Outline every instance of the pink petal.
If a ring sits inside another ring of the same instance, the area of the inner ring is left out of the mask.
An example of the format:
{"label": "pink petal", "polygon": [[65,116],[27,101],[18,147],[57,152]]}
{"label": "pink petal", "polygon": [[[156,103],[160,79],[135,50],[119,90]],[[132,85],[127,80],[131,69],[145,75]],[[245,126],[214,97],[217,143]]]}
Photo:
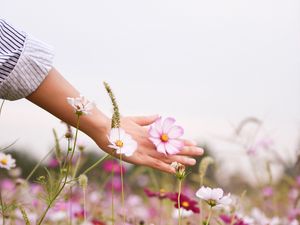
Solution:
{"label": "pink petal", "polygon": [[184,143],[182,141],[175,139],[171,139],[170,138],[169,143],[180,150],[184,147]]}
{"label": "pink petal", "polygon": [[155,146],[157,146],[161,143],[163,142],[159,139],[157,138],[150,138],[152,137],[149,138]]}
{"label": "pink petal", "polygon": [[160,138],[160,134],[161,135],[154,126],[151,126],[149,130],[149,135],[152,137],[156,138]]}
{"label": "pink petal", "polygon": [[157,151],[161,153],[166,154],[166,150],[165,145],[162,141],[157,147]]}
{"label": "pink petal", "polygon": [[163,133],[168,133],[170,129],[175,122],[176,120],[173,118],[169,117],[165,119],[163,123],[162,128]]}
{"label": "pink petal", "polygon": [[179,151],[179,149],[169,143],[167,143],[165,144],[166,152],[171,155],[173,154],[177,154]]}
{"label": "pink petal", "polygon": [[178,126],[173,126],[169,131],[167,134],[170,138],[178,138],[183,135],[184,131],[182,127]]}
{"label": "pink petal", "polygon": [[162,132],[161,117],[160,117],[155,121],[154,125],[156,129],[159,133],[163,133]]}

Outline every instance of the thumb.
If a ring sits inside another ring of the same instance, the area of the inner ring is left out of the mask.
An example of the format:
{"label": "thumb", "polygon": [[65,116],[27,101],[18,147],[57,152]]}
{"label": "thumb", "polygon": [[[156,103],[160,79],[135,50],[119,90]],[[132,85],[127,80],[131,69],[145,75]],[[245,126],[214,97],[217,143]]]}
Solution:
{"label": "thumb", "polygon": [[158,115],[152,115],[150,116],[142,116],[130,117],[131,120],[138,124],[142,126],[146,126],[151,124],[156,121],[159,117]]}

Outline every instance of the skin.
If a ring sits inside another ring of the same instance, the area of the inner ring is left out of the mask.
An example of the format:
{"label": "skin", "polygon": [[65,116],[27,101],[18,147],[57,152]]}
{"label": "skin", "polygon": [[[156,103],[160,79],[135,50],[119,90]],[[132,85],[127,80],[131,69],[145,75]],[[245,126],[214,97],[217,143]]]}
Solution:
{"label": "skin", "polygon": [[[165,155],[158,152],[153,144],[148,138],[148,131],[147,127],[155,121],[158,117],[156,114],[152,116],[130,117],[125,117],[121,118],[121,127],[128,133],[129,133],[138,144],[138,148],[133,155],[129,157],[123,156],[124,161],[138,165],[148,166],[169,173],[173,173],[176,171],[169,164],[175,161],[192,167],[196,162],[193,157],[201,156],[203,153],[203,149],[197,147],[195,142],[188,140],[184,140],[184,146],[179,155]],[[44,109],[56,117],[73,126],[76,126],[76,116],[72,107],[67,103],[66,98],[69,97],[79,97],[79,92],[54,68],[52,68],[48,75],[35,92],[34,92],[26,98],[33,103]],[[98,109],[95,106],[91,115],[85,115],[80,117],[80,130],[93,139],[100,148],[114,157],[118,157],[111,148],[107,147],[108,143],[107,135],[110,130],[110,119]]]}

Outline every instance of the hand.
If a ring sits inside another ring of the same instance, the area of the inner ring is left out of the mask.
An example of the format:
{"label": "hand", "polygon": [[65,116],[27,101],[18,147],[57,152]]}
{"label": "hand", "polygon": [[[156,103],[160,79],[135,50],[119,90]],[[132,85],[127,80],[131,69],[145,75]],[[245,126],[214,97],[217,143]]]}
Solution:
{"label": "hand", "polygon": [[[175,161],[183,164],[191,166],[195,164],[196,160],[190,157],[195,156],[199,156],[203,154],[203,149],[199,148],[193,141],[187,140],[183,140],[184,144],[183,148],[178,155],[167,155],[157,152],[156,148],[152,142],[148,138],[148,130],[146,126],[151,125],[159,116],[150,116],[148,117],[125,117],[121,119],[121,126],[125,131],[131,135],[134,140],[138,142],[138,147],[132,156],[128,157],[127,158],[124,154],[121,158],[125,161],[138,165],[143,165],[158,169],[165,172],[173,173],[175,172],[174,168],[169,165]],[[117,158],[119,157],[114,151],[110,149],[109,153]],[[107,147],[104,148],[107,149]]]}

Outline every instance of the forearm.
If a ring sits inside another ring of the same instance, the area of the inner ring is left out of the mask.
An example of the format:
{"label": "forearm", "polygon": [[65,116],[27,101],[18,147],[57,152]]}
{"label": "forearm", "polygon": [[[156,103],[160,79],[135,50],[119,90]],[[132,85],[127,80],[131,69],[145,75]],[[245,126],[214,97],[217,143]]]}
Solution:
{"label": "forearm", "polygon": [[[45,79],[38,88],[37,90],[27,97],[28,100],[39,106],[58,118],[70,125],[76,127],[77,117],[73,109],[67,102],[67,97],[78,97],[79,93],[68,81],[63,78],[57,70],[53,68]],[[91,111],[92,115],[84,115],[80,117],[80,130],[87,134],[89,136],[96,141],[99,146],[100,142],[106,140],[98,140],[100,136],[106,136],[104,135],[100,135],[100,132],[107,133],[109,128],[110,120],[100,111],[96,107]]]}

